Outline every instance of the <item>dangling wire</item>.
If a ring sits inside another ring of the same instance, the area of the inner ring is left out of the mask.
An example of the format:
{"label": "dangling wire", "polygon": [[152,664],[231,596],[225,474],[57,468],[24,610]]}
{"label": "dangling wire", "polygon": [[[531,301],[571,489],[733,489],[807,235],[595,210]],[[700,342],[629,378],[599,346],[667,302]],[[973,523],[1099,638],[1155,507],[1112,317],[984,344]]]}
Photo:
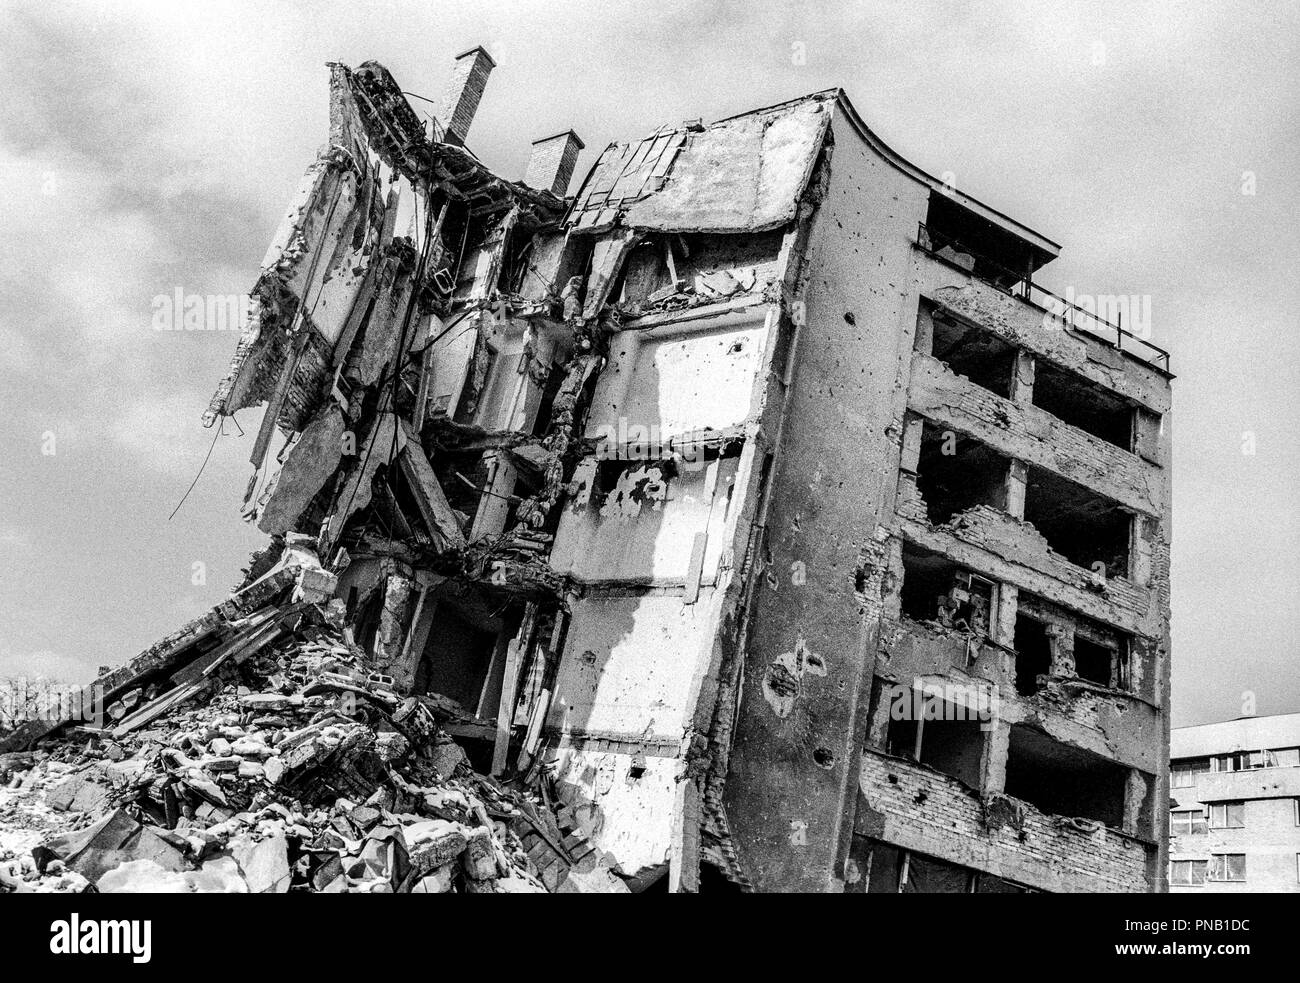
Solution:
{"label": "dangling wire", "polygon": [[218,438],[224,434],[224,416],[220,425],[217,430],[200,467],[191,484],[168,518],[168,522],[175,516],[197,484],[209,460]]}

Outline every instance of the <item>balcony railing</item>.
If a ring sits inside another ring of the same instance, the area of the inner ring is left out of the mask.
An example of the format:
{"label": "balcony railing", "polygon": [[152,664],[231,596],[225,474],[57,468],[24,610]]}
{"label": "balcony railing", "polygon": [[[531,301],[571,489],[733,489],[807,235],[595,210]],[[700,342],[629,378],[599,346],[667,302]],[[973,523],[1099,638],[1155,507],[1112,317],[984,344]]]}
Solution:
{"label": "balcony railing", "polygon": [[[926,225],[922,223],[918,225],[917,246],[928,254],[987,283],[1004,292],[1021,299],[1059,321],[1067,330],[1082,331],[1134,356],[1166,373],[1170,372],[1170,357],[1167,351],[1124,329],[1122,325],[1068,301],[1032,282],[1032,278],[1022,271],[1018,272],[954,239],[936,233],[932,236]],[[976,262],[976,268],[967,269],[939,252],[946,248],[971,256]]]}

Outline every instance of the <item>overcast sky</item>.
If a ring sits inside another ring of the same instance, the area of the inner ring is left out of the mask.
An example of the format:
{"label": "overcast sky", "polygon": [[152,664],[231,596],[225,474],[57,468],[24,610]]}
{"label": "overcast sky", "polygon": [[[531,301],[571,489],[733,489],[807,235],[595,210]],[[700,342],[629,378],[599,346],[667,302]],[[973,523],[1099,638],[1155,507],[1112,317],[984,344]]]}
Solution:
{"label": "overcast sky", "polygon": [[158,295],[246,293],[288,200],[327,133],[327,61],[383,61],[405,89],[438,99],[455,53],[482,42],[498,60],[468,143],[498,174],[519,178],[532,140],[573,126],[587,144],[574,186],[606,144],[696,116],[714,119],[832,86],[843,86],[876,133],[908,159],[1064,245],[1041,279],[1056,291],[1150,295],[1155,342],[1171,350],[1175,374],[1174,725],[1237,717],[1249,691],[1259,714],[1299,710],[1296,466],[1300,461],[1300,315],[1297,73],[1300,5],[1274,2],[879,2],[481,2],[37,3],[0,0],[0,558],[0,675],[31,670],[82,682],[101,664],[119,663],[225,597],[263,536],[238,518],[258,414],[242,414],[247,439],[221,438],[196,489],[174,520],[167,519],[199,468],[213,436],[198,421],[229,361],[236,335],[151,330]]}

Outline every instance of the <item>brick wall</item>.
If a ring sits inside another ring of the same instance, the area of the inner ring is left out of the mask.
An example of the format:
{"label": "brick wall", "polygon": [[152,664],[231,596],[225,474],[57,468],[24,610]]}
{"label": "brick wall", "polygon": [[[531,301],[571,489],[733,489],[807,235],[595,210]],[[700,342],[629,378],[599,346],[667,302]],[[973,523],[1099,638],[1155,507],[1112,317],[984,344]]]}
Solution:
{"label": "brick wall", "polygon": [[1098,824],[1047,815],[1024,803],[1003,796],[992,799],[987,809],[976,794],[956,780],[915,763],[865,750],[862,755],[858,833],[1051,892],[1151,892],[1147,877],[1148,847]]}
{"label": "brick wall", "polygon": [[489,56],[481,49],[475,49],[460,56],[455,63],[444,98],[443,123],[445,127],[445,139],[447,143],[463,144],[486,86],[487,79],[494,66]]}
{"label": "brick wall", "polygon": [[571,131],[534,143],[524,178],[524,183],[533,188],[548,190],[561,197],[566,194],[582,143]]}

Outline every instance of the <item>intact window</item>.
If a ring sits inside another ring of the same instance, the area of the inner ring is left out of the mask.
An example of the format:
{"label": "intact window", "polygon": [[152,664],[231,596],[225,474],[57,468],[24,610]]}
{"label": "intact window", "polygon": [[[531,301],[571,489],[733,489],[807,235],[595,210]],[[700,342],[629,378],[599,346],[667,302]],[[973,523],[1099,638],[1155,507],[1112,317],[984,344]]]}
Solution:
{"label": "intact window", "polygon": [[1208,862],[1204,860],[1179,860],[1170,862],[1170,884],[1182,886],[1200,886],[1205,882]]}
{"label": "intact window", "polygon": [[1194,810],[1176,810],[1171,813],[1171,834],[1183,834],[1206,833],[1207,827],[1204,812],[1199,809]]}
{"label": "intact window", "polygon": [[1273,752],[1275,757],[1277,767],[1293,767],[1300,766],[1300,748],[1287,748],[1283,749],[1278,749]]}
{"label": "intact window", "polygon": [[1268,750],[1244,751],[1215,756],[1212,761],[1214,771],[1227,772],[1277,767],[1279,760],[1275,752]]}
{"label": "intact window", "polygon": [[1209,762],[1205,759],[1186,759],[1172,762],[1170,771],[1171,779],[1171,786],[1177,788],[1194,786],[1196,782],[1196,775],[1209,771]]}
{"label": "intact window", "polygon": [[1242,854],[1215,854],[1210,857],[1207,879],[1211,881],[1242,882],[1246,881],[1246,856]]}
{"label": "intact window", "polygon": [[1231,802],[1217,803],[1210,805],[1210,827],[1215,829],[1234,828],[1244,828],[1244,801]]}

